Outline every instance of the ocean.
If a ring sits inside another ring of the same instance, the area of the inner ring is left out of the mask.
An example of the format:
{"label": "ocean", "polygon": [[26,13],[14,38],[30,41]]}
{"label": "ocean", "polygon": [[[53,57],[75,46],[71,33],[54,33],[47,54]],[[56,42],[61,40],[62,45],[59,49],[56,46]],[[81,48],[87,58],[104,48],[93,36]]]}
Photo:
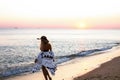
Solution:
{"label": "ocean", "polygon": [[0,29],[0,77],[5,77],[18,74],[27,73],[31,73],[31,71],[34,65],[34,61],[40,51],[39,49],[40,41],[36,39],[44,35],[47,36],[48,39],[52,45],[52,49],[55,54],[55,60],[57,64],[60,64],[64,62],[68,61],[72,59],[94,55],[103,53],[104,52],[112,49],[115,47],[120,46],[120,30],[81,30],[63,29]]}

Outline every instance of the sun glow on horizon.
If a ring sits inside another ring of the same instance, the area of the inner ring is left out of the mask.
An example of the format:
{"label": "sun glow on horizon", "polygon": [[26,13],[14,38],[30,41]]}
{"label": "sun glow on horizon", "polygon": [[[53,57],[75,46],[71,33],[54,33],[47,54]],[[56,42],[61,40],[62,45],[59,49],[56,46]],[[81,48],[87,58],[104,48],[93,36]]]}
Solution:
{"label": "sun glow on horizon", "polygon": [[86,27],[85,23],[80,23],[80,26],[78,27],[82,28],[86,28]]}
{"label": "sun glow on horizon", "polygon": [[[99,22],[102,22],[97,20],[99,20],[98,17],[112,16],[116,16],[117,15],[116,19],[113,19],[113,21],[108,20],[108,24],[109,23],[113,24],[112,28],[113,27],[114,29],[114,25],[115,25],[119,25],[120,21],[119,22],[120,16],[120,1],[118,0],[80,0],[58,0],[60,1],[54,0],[0,0],[0,27],[4,26],[9,27],[16,27],[16,26],[21,28],[28,27],[47,28],[56,28],[54,27],[63,28],[68,28],[87,29],[92,27],[90,26],[93,26]],[[104,19],[102,19],[104,22],[100,23],[101,25],[107,24],[105,23]],[[81,22],[79,21],[84,21],[84,19],[86,19],[85,22]],[[98,19],[95,20],[93,19],[94,17]],[[118,28],[120,26],[116,27]],[[76,24],[77,22],[77,26]],[[99,27],[101,27],[100,25]],[[109,28],[108,26],[107,28]]]}
{"label": "sun glow on horizon", "polygon": [[78,29],[88,29],[87,23],[83,22],[79,22],[74,26]]}

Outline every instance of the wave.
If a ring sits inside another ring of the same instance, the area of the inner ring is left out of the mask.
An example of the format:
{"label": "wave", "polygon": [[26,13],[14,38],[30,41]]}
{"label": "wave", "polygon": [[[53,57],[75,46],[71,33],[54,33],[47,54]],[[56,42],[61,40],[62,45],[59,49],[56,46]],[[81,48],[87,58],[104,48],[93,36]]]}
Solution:
{"label": "wave", "polygon": [[[61,64],[62,63],[70,60],[78,57],[84,57],[98,54],[103,53],[105,51],[112,49],[114,47],[115,47],[114,45],[113,47],[109,47],[105,48],[95,49],[82,51],[78,53],[64,56],[56,56],[56,64]],[[32,72],[32,69],[34,65],[33,63],[28,63],[30,64],[24,64],[20,66],[17,66],[11,67],[7,69],[0,71],[0,77],[5,77],[13,75],[15,75],[23,73],[28,73]],[[120,45],[120,43],[115,43],[117,44],[116,47],[117,46]],[[39,72],[39,69],[38,70]]]}
{"label": "wave", "polygon": [[30,64],[26,64],[28,65],[24,64],[24,65],[11,67],[2,71],[0,74],[0,77],[5,77],[13,75],[16,75],[21,73],[30,72],[33,67],[34,64],[32,63]]}
{"label": "wave", "polygon": [[[59,64],[66,61],[79,57],[83,57],[87,56],[94,55],[102,53],[102,52],[113,48],[111,47],[109,47],[107,48],[95,49],[82,51],[76,54],[74,54],[63,56],[58,56],[57,59],[58,59],[57,64]],[[60,59],[60,60],[59,61],[59,59]]]}

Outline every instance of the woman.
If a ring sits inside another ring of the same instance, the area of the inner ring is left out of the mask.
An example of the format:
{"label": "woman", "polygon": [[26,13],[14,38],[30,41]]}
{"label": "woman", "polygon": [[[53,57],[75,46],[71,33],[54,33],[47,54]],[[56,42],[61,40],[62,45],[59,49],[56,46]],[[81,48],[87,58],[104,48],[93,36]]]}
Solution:
{"label": "woman", "polygon": [[52,79],[49,74],[48,69],[50,71],[53,76],[55,74],[56,66],[54,63],[54,52],[53,54],[51,45],[48,40],[46,36],[43,36],[39,39],[41,40],[40,49],[41,51],[38,56],[36,60],[35,59],[35,63],[37,63],[41,65],[42,71],[45,78],[45,80],[49,80],[47,79],[51,80],[52,80]]}

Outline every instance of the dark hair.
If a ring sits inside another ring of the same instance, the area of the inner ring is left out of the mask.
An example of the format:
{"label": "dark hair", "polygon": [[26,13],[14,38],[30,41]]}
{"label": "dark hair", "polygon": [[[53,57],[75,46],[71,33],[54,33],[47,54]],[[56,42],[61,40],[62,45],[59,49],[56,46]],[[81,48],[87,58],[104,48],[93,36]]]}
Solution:
{"label": "dark hair", "polygon": [[45,36],[41,36],[41,39],[47,39],[47,37]]}
{"label": "dark hair", "polygon": [[46,36],[41,36],[41,41],[45,44],[47,44],[49,42]]}

